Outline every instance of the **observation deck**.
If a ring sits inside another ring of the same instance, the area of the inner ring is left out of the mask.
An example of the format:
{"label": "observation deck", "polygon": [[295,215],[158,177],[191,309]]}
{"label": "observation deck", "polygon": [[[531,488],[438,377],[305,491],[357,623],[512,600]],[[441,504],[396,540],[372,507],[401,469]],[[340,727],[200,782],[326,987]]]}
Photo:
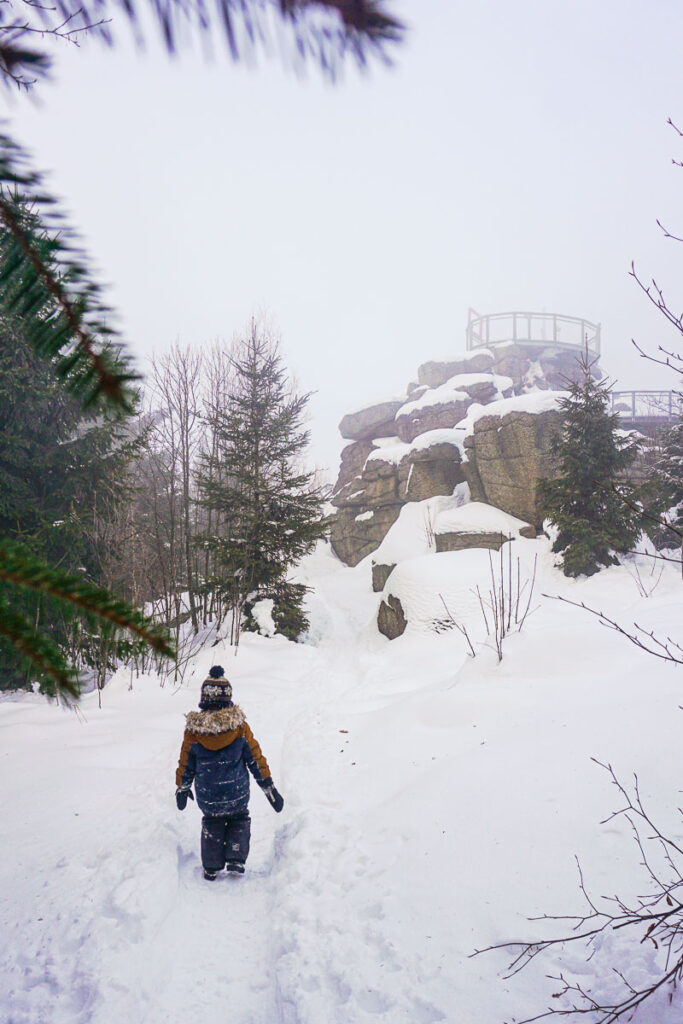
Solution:
{"label": "observation deck", "polygon": [[611,391],[611,411],[618,413],[625,428],[637,429],[644,433],[649,434],[661,429],[666,429],[678,422],[683,414],[683,396],[673,391],[634,390],[630,391]]}
{"label": "observation deck", "polygon": [[579,353],[587,346],[589,358],[598,358],[601,351],[601,326],[585,319],[565,315],[520,311],[481,315],[470,309],[466,333],[466,346],[468,351],[514,344],[544,348],[550,347],[569,350]]}

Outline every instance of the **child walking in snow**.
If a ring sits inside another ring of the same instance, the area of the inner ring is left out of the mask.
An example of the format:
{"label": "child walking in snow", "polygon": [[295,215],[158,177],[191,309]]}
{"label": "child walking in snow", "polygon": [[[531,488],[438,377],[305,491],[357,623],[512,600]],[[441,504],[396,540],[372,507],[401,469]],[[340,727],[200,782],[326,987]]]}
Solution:
{"label": "child walking in snow", "polygon": [[283,809],[284,801],[274,786],[268,765],[241,709],[232,703],[232,689],[221,666],[213,666],[202,686],[198,712],[190,712],[186,717],[186,726],[176,776],[176,802],[179,810],[185,810],[188,798],[194,799],[191,788],[194,781],[197,802],[202,813],[201,854],[205,880],[213,880],[224,867],[231,873],[243,875],[249,850],[251,818],[248,811],[249,793],[249,770],[277,813]]}

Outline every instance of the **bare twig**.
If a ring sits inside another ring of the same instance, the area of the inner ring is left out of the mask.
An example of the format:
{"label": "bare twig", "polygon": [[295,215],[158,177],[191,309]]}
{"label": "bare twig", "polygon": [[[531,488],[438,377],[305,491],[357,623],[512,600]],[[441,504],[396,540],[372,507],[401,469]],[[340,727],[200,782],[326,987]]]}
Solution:
{"label": "bare twig", "polygon": [[[679,332],[683,334],[683,314],[676,314],[671,311],[667,304],[663,291],[653,278],[649,284],[645,284],[636,272],[634,263],[632,261],[630,274],[649,300],[658,310]],[[635,346],[644,358],[648,358],[655,362],[659,362],[682,373],[683,369],[675,367],[671,362],[658,360],[645,354],[641,348],[634,342]]]}
{"label": "bare twig", "polygon": [[[486,601],[482,596],[478,586],[476,592],[488,636],[492,638],[492,645],[496,652],[500,662],[503,657],[503,644],[506,636],[513,632],[520,632],[529,613],[535,585],[537,566],[537,556],[534,557],[533,575],[530,579],[522,580],[520,560],[518,557],[516,575],[513,569],[512,559],[511,538],[509,538],[507,549],[508,561],[506,566],[503,544],[499,551],[499,565],[497,574],[491,552],[489,550],[490,587]],[[522,612],[522,598],[528,587],[528,595],[526,603]],[[491,617],[491,628],[487,612],[487,607]]]}
{"label": "bare twig", "polygon": [[659,219],[657,219],[656,223],[663,233],[665,238],[671,239],[679,242],[683,242],[683,238],[674,234],[669,232]]}
{"label": "bare twig", "polygon": [[[657,587],[661,581],[664,570],[664,564],[660,565],[658,574],[654,582],[650,584],[643,580],[638,564],[634,564],[634,569],[635,575],[631,574],[636,584],[638,591],[642,597],[649,598]],[[650,576],[653,576],[656,568],[653,564]]]}
{"label": "bare twig", "polygon": [[470,650],[470,657],[476,657],[476,653],[465,625],[458,623],[452,615],[441,593],[439,597],[444,608],[449,622],[465,637]]}
{"label": "bare twig", "polygon": [[[537,554],[534,558],[533,574],[530,583],[529,592],[526,607],[518,623],[519,632],[522,629],[527,618],[530,613],[530,608],[536,580],[537,566]],[[526,587],[526,582],[524,586]]]}
{"label": "bare twig", "polygon": [[[630,790],[618,779],[611,765],[592,759],[608,773],[619,794],[622,807],[606,818],[605,823],[623,816],[628,822],[650,885],[648,894],[628,901],[618,896],[594,899],[588,891],[578,859],[579,887],[587,908],[584,914],[562,916],[544,915],[530,920],[562,922],[567,926],[560,935],[548,939],[511,941],[476,950],[472,956],[494,951],[507,950],[512,956],[505,977],[513,977],[538,958],[554,954],[561,956],[563,948],[570,943],[583,945],[587,963],[601,955],[602,944],[597,941],[603,936],[621,934],[626,928],[634,944],[650,943],[661,955],[659,972],[649,979],[635,981],[619,968],[611,965],[610,971],[622,982],[623,995],[611,1001],[597,997],[585,985],[569,979],[563,972],[547,977],[560,985],[551,997],[561,1003],[520,1021],[524,1024],[554,1016],[590,1016],[593,1024],[610,1024],[629,1019],[635,1010],[653,997],[655,993],[668,990],[670,999],[683,976],[683,903],[681,899],[683,884],[683,848],[669,837],[655,822],[642,803],[637,775]],[[651,843],[661,851],[670,877],[663,877],[652,865],[649,855]],[[602,965],[596,963],[595,974],[601,973]]]}
{"label": "bare twig", "polygon": [[649,631],[634,622],[633,627],[636,632],[632,633],[601,611],[591,608],[583,602],[576,602],[559,595],[542,594],[544,597],[574,606],[588,612],[598,618],[602,625],[613,630],[623,636],[641,650],[658,658],[679,665],[683,664],[683,647],[668,637],[663,641],[654,635],[654,631]]}
{"label": "bare twig", "polygon": [[480,590],[479,586],[477,584],[476,589],[476,593],[479,603],[483,619],[485,624],[487,636],[490,636],[490,630],[488,620],[484,603]]}

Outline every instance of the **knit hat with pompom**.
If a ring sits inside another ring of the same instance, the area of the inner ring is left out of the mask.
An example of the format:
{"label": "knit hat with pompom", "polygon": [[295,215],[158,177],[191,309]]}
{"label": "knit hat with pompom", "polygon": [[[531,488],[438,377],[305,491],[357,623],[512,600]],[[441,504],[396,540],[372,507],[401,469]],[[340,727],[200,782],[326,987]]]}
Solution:
{"label": "knit hat with pompom", "polygon": [[225,677],[223,667],[217,665],[210,669],[209,676],[202,684],[199,708],[203,710],[217,710],[233,706],[231,684]]}

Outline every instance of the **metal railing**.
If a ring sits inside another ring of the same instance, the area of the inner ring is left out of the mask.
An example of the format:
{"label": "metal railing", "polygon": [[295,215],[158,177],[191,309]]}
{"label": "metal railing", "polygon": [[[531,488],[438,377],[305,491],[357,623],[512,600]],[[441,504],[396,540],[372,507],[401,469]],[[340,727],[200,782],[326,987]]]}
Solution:
{"label": "metal railing", "polygon": [[618,413],[623,420],[633,423],[649,420],[676,422],[683,414],[683,398],[675,391],[656,391],[634,390],[632,391],[612,391],[611,396],[611,402],[612,412]]}
{"label": "metal railing", "polygon": [[484,347],[494,347],[504,344],[520,344],[581,350],[586,344],[591,357],[599,356],[601,349],[601,326],[582,318],[553,314],[530,312],[512,312],[492,314],[480,316],[471,311],[466,331],[466,345],[468,350]]}

